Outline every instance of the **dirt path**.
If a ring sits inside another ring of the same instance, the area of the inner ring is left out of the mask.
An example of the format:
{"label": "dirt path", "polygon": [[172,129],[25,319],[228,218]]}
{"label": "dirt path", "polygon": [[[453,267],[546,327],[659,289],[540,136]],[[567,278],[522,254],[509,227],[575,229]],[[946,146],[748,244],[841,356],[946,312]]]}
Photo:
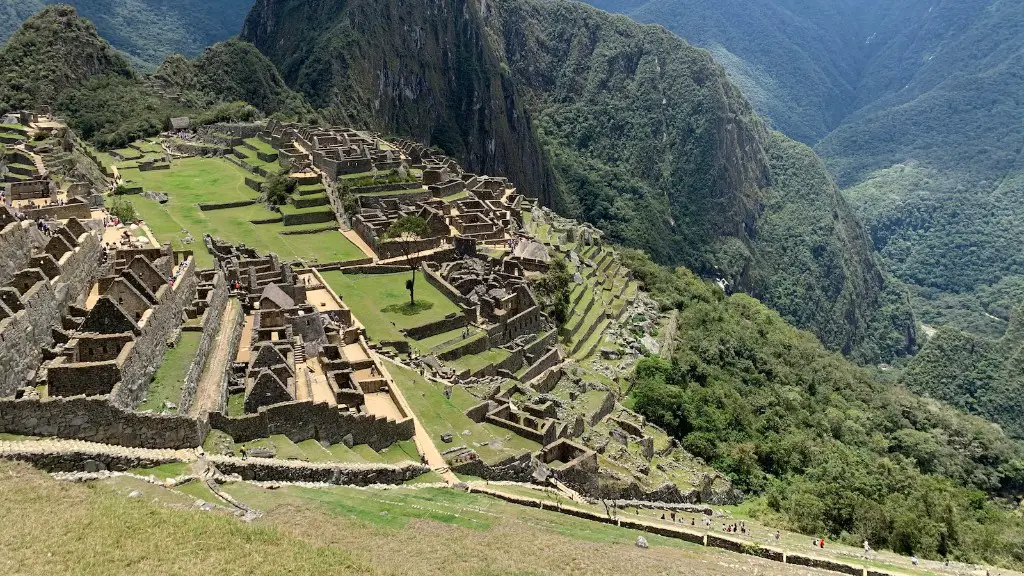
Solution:
{"label": "dirt path", "polygon": [[233,343],[229,338],[232,326],[237,322],[240,311],[240,304],[235,298],[230,298],[222,315],[215,342],[214,348],[208,358],[197,388],[195,399],[189,411],[189,415],[198,416],[213,411],[219,410],[223,395],[222,385],[223,381],[223,376],[231,360],[230,356]]}
{"label": "dirt path", "polygon": [[365,256],[377,260],[375,253],[372,250],[358,234],[352,229],[342,231],[343,235],[364,253]]}

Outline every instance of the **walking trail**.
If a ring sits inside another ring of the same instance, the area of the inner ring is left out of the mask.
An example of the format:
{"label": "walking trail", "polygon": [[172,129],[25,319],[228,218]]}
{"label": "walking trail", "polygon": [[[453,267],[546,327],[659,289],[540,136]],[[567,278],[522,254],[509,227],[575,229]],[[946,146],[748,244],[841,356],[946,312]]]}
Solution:
{"label": "walking trail", "polygon": [[233,324],[238,321],[238,316],[240,309],[238,299],[230,298],[222,315],[212,354],[209,356],[197,388],[195,399],[189,411],[189,415],[196,416],[219,410],[223,395],[222,385],[224,381],[223,377],[231,358],[232,343],[229,338]]}

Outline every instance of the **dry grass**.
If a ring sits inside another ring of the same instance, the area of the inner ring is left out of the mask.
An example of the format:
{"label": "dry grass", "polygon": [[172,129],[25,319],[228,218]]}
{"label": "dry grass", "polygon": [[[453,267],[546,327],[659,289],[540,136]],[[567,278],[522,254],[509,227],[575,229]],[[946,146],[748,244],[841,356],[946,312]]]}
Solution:
{"label": "dry grass", "polygon": [[[486,497],[439,489],[375,491],[339,488],[323,490],[289,488],[272,491],[241,484],[225,487],[236,497],[267,512],[265,517],[249,525],[228,514],[197,512],[180,493],[122,479],[85,486],[59,483],[25,466],[5,463],[0,464],[0,517],[17,520],[0,540],[0,573],[33,575],[200,574],[410,574],[423,575],[586,574],[590,575],[705,574],[710,576],[822,574],[648,535],[652,548],[643,551],[633,546],[637,533],[539,510],[525,509]],[[128,499],[125,493],[144,486],[142,498]]]}

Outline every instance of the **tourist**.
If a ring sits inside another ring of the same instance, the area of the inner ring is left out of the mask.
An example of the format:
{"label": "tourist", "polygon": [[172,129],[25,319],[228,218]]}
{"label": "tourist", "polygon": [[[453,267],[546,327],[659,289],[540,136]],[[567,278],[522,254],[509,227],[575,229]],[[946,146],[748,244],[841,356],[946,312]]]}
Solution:
{"label": "tourist", "polygon": [[241,446],[240,449],[241,459],[246,461],[247,457],[247,450],[245,446]]}
{"label": "tourist", "polygon": [[820,549],[824,549],[825,547],[825,539],[823,538],[822,537],[819,541],[819,545]]}
{"label": "tourist", "polygon": [[775,538],[776,542],[779,542],[781,538],[781,534],[780,531],[777,530],[775,534]]}
{"label": "tourist", "polygon": [[865,557],[869,557],[868,556],[871,550],[871,548],[868,541],[864,539],[863,546]]}

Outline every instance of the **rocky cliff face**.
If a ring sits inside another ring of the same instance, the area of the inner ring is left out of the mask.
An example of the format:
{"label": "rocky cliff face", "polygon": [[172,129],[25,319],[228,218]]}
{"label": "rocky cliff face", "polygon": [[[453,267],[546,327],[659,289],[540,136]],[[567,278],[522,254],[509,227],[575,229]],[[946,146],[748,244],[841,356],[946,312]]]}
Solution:
{"label": "rocky cliff face", "polygon": [[371,0],[259,0],[249,15],[242,33],[278,66],[287,84],[303,93],[333,121],[368,126],[435,144],[461,160],[470,170],[507,175],[523,190],[569,216],[598,224],[614,241],[645,249],[660,263],[684,265],[759,296],[798,325],[815,331],[830,347],[850,353],[862,343],[877,315],[884,283],[865,238],[819,161],[806,162],[784,137],[773,136],[711,56],[657,27],[648,27],[574,2],[529,0],[398,0],[382,3]]}
{"label": "rocky cliff face", "polygon": [[541,148],[531,126],[531,117],[518,95],[511,77],[498,59],[475,0],[400,0],[382,3],[371,0],[334,1],[324,0],[259,0],[243,25],[242,38],[253,43],[277,64],[288,84],[306,95],[332,122],[368,126],[385,132],[403,135],[440,147],[460,159],[470,171],[509,175],[524,192],[551,201],[554,185]]}

